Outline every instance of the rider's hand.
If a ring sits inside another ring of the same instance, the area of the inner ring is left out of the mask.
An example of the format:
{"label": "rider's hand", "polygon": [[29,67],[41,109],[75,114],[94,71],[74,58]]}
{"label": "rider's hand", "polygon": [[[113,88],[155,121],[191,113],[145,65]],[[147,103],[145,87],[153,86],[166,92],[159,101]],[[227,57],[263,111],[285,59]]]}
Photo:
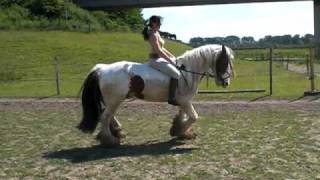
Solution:
{"label": "rider's hand", "polygon": [[176,57],[171,57],[170,60],[171,58],[171,63],[174,64],[176,64]]}

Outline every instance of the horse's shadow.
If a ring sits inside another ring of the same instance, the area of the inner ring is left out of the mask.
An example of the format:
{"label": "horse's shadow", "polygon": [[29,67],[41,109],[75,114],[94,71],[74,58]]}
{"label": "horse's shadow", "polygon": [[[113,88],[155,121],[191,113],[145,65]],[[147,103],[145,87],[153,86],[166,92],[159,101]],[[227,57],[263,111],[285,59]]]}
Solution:
{"label": "horse's shadow", "polygon": [[69,161],[73,163],[78,163],[98,160],[103,159],[107,159],[121,157],[129,157],[145,155],[150,155],[154,156],[168,154],[182,154],[191,152],[197,148],[188,147],[188,148],[183,147],[179,147],[179,145],[183,145],[184,143],[175,139],[173,139],[168,141],[162,142],[151,143],[147,143],[135,145],[122,145],[118,147],[114,148],[106,148],[102,146],[98,145],[90,147],[75,148],[45,153],[43,157],[47,159],[64,159]]}

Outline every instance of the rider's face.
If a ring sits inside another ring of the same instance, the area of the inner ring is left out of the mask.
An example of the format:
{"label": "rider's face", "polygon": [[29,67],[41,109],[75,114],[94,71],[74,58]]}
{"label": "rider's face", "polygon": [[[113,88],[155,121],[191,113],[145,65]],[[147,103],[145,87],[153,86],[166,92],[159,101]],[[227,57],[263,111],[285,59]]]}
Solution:
{"label": "rider's face", "polygon": [[152,22],[152,28],[156,30],[159,30],[161,25],[161,23],[157,22]]}

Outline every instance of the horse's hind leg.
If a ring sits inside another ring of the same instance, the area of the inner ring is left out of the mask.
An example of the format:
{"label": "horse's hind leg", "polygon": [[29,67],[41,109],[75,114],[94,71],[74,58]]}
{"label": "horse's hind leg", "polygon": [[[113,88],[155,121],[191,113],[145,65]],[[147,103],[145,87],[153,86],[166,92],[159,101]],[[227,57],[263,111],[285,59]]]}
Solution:
{"label": "horse's hind leg", "polygon": [[110,126],[111,126],[111,122],[114,118],[114,115],[120,103],[116,104],[107,106],[101,116],[101,121],[102,125],[101,126],[101,130],[97,137],[98,140],[100,140],[101,144],[108,147],[112,147],[115,146],[120,145],[120,139],[114,136],[111,131]]}
{"label": "horse's hind leg", "polygon": [[116,137],[122,139],[120,138],[125,138],[125,134],[122,131],[122,126],[121,124],[115,116],[114,115],[111,119],[110,128],[112,135]]}

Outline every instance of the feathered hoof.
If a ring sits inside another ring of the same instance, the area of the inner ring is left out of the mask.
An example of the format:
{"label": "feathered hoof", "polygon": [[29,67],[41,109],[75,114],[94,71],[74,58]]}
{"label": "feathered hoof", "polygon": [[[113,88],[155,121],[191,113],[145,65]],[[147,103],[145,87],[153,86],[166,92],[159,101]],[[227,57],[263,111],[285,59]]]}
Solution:
{"label": "feathered hoof", "polygon": [[118,127],[114,127],[111,123],[110,125],[110,129],[113,136],[117,138],[122,139],[126,137],[125,133],[123,133],[122,129]]}
{"label": "feathered hoof", "polygon": [[179,138],[177,139],[184,140],[191,140],[196,138],[197,134],[193,132],[193,131],[192,127],[189,127],[185,132],[177,136]]}
{"label": "feathered hoof", "polygon": [[122,129],[115,129],[111,128],[111,132],[114,137],[121,139],[125,138],[127,136],[123,133]]}
{"label": "feathered hoof", "polygon": [[120,138],[119,138],[112,136],[108,136],[102,135],[101,131],[97,136],[96,138],[99,142],[100,140],[101,145],[104,147],[111,148],[120,146],[121,142],[120,143]]}
{"label": "feathered hoof", "polygon": [[115,136],[116,137],[120,139],[122,139],[126,137],[126,134],[124,133],[120,130],[119,132],[118,130]]}

